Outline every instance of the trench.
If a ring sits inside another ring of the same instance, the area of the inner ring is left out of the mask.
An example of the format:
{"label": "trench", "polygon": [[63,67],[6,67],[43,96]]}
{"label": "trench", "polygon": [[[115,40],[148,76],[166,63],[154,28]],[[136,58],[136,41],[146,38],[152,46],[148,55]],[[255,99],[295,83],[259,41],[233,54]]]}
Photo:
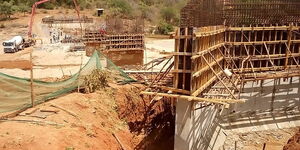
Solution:
{"label": "trench", "polygon": [[134,148],[136,150],[173,150],[174,148],[175,121],[175,105],[173,100],[168,99],[164,98],[158,101],[150,101],[153,99],[150,97],[144,97],[137,95],[138,88],[132,93],[125,94],[126,100],[126,104],[119,104],[118,114],[119,112],[119,118],[127,121],[128,126],[131,133],[135,134],[136,136],[140,135],[144,135],[142,139]]}

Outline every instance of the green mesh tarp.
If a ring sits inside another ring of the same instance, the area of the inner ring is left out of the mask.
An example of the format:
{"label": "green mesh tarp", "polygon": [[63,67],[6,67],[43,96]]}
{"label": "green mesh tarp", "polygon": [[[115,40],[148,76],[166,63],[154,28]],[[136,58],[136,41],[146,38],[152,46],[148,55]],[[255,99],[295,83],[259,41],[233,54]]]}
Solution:
{"label": "green mesh tarp", "polygon": [[[95,52],[86,65],[77,73],[72,76],[68,79],[63,81],[57,82],[45,82],[36,80],[35,79],[33,83],[34,87],[34,103],[38,104],[57,97],[70,92],[74,90],[79,86],[83,85],[84,81],[84,76],[89,75],[92,71],[96,69],[100,69],[108,71],[118,82],[128,83],[129,82],[133,82],[134,80],[112,63],[109,59],[104,56],[99,52]],[[31,92],[30,79],[22,78],[15,77],[0,73],[0,113],[4,112],[20,110],[26,108],[31,107]]]}

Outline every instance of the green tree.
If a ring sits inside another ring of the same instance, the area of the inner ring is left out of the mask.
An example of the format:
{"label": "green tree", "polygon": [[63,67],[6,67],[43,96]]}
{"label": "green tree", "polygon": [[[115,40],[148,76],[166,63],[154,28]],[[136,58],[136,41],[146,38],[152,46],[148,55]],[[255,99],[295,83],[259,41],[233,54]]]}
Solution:
{"label": "green tree", "polygon": [[0,14],[6,18],[4,19],[10,18],[10,17],[13,13],[13,6],[12,2],[6,2],[6,1],[0,4]]}
{"label": "green tree", "polygon": [[132,8],[130,4],[125,0],[110,0],[108,4],[109,4],[109,5],[113,11],[114,12],[121,15],[126,16],[130,16],[132,12]]}
{"label": "green tree", "polygon": [[20,13],[21,11],[24,15],[24,17],[26,13],[30,11],[30,7],[24,4],[25,5],[20,5],[18,6]]}
{"label": "green tree", "polygon": [[165,9],[164,7],[161,11],[161,15],[165,22],[166,21],[167,23],[171,23],[176,17],[176,12],[174,8],[172,7],[166,7]]}
{"label": "green tree", "polygon": [[150,9],[147,5],[143,4],[142,4],[139,9],[140,9],[141,17],[145,19],[146,19],[150,18],[148,17],[150,13]]}
{"label": "green tree", "polygon": [[143,3],[149,6],[156,4],[155,3],[155,1],[151,0],[141,0]]}
{"label": "green tree", "polygon": [[157,29],[159,34],[164,34],[165,35],[170,34],[168,33],[174,31],[174,27],[170,24],[166,22],[162,21],[161,21],[158,26]]}

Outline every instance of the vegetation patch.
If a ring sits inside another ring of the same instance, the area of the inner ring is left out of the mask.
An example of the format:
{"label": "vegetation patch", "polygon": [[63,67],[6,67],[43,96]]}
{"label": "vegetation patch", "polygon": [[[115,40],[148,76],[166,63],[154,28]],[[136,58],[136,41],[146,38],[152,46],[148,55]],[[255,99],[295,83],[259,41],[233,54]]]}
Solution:
{"label": "vegetation patch", "polygon": [[92,93],[98,90],[104,89],[104,88],[108,87],[108,82],[109,76],[108,72],[98,69],[97,69],[93,71],[92,72],[91,74],[84,77],[84,89],[85,93]]}

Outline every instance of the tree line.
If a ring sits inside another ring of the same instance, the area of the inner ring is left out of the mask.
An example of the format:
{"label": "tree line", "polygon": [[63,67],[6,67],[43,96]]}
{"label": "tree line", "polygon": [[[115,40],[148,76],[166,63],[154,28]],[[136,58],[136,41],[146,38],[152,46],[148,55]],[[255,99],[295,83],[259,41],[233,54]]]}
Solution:
{"label": "tree line", "polygon": [[[165,34],[166,33],[172,31],[173,26],[177,26],[179,24],[180,12],[181,8],[186,5],[185,4],[187,0],[76,0],[81,9],[85,9],[104,8],[106,12],[113,16],[118,16],[124,18],[132,19],[138,16],[143,18],[147,20],[153,24],[158,26],[158,32]],[[40,0],[0,0],[0,17],[3,19],[8,19],[16,12],[21,12],[25,14],[30,11],[33,4]],[[39,5],[39,8],[50,9],[55,9],[60,7],[73,9],[74,7],[73,0],[52,0],[50,1]]]}

